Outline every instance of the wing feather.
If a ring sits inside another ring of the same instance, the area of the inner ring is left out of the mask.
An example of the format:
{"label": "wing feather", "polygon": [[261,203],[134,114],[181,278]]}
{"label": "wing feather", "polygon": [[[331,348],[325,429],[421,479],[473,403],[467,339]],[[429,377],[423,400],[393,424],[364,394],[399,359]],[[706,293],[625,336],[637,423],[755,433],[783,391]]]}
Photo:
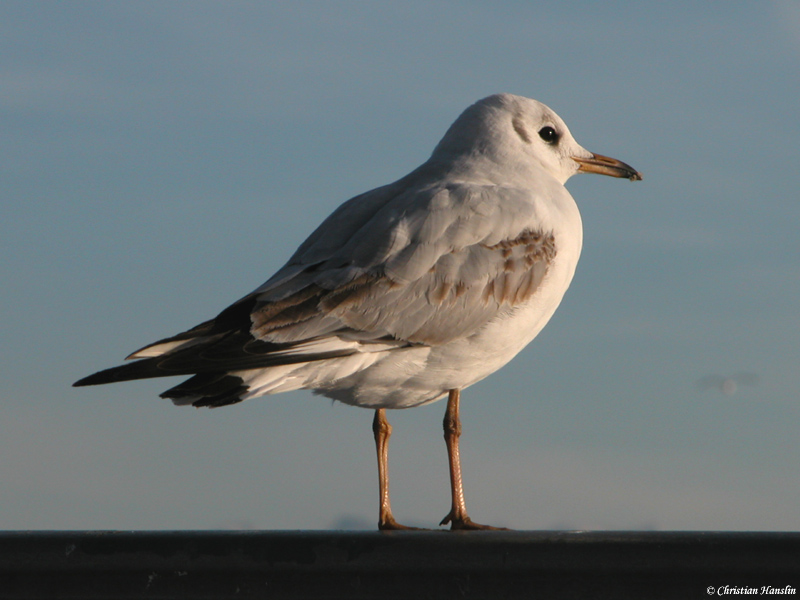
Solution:
{"label": "wing feather", "polygon": [[[521,190],[476,186],[452,186],[417,194],[403,215],[384,206],[349,240],[342,240],[342,250],[298,273],[293,279],[272,287],[269,282],[259,289],[252,317],[252,333],[261,340],[287,344],[310,335],[336,335],[336,323],[344,330],[356,330],[382,338],[387,336],[415,344],[439,345],[474,333],[502,312],[529,300],[539,287],[557,253],[553,233],[524,226],[532,221],[532,204]],[[290,296],[284,296],[286,283],[298,287]],[[379,249],[371,259],[363,246]],[[376,236],[391,239],[389,244],[378,244]],[[499,222],[507,235],[496,235]],[[300,252],[293,260],[301,262],[307,258]],[[349,263],[343,262],[346,255],[354,257]],[[313,258],[320,259],[315,249]],[[441,233],[431,238],[431,232]]]}
{"label": "wing feather", "polygon": [[132,379],[198,373],[198,377],[170,391],[192,398],[198,386],[210,386],[215,405],[236,401],[240,383],[223,377],[223,373],[288,365],[372,352],[383,352],[411,345],[441,345],[473,334],[500,315],[529,300],[540,286],[557,251],[554,235],[531,224],[544,222],[529,191],[486,185],[452,183],[426,186],[423,167],[403,180],[354,198],[342,205],[303,243],[287,264],[262,286],[212,319],[190,330],[150,345],[130,355],[134,362],[92,375],[76,385],[87,385]]}

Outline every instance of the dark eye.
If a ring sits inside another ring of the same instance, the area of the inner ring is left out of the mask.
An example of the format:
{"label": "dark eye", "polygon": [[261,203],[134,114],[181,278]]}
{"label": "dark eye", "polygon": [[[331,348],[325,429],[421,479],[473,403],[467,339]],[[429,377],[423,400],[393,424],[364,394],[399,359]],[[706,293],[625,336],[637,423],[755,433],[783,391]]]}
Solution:
{"label": "dark eye", "polygon": [[559,138],[559,135],[552,126],[546,126],[541,129],[537,132],[542,140],[549,144],[553,144],[557,142]]}

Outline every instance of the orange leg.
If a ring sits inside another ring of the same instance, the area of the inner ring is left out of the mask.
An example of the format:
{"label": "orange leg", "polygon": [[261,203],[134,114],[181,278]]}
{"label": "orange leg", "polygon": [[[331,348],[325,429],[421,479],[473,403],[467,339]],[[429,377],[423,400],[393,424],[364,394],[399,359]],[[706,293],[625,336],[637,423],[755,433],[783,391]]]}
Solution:
{"label": "orange leg", "polygon": [[459,450],[459,438],[461,434],[461,425],[459,413],[460,390],[452,389],[449,393],[447,407],[443,423],[444,429],[444,436],[448,452],[452,498],[452,504],[451,509],[447,516],[441,521],[440,526],[451,522],[451,530],[494,530],[503,529],[473,522],[468,515],[465,504]]}
{"label": "orange leg", "polygon": [[408,530],[416,528],[401,525],[395,520],[392,513],[389,494],[388,463],[388,442],[391,435],[392,429],[385,415],[385,409],[376,409],[373,424],[373,430],[377,452],[379,477],[380,505],[378,529],[383,530]]}

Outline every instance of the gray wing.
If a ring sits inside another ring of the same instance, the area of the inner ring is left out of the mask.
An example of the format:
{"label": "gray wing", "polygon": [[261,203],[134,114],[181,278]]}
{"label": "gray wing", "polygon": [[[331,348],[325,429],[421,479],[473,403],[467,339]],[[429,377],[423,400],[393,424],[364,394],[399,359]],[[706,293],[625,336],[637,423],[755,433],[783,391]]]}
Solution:
{"label": "gray wing", "polygon": [[557,252],[553,232],[537,229],[536,205],[525,191],[491,185],[409,185],[407,179],[354,198],[335,211],[308,239],[277,274],[257,290],[195,328],[147,346],[127,357],[134,362],[93,374],[74,385],[91,385],[134,379],[190,374],[197,376],[165,393],[169,398],[203,395],[202,405],[221,405],[242,400],[241,379],[226,374],[238,371],[309,362],[367,352],[380,352],[411,345],[441,345],[472,334],[503,313],[534,296]]}
{"label": "gray wing", "polygon": [[439,345],[469,335],[494,318],[498,313],[528,300],[537,290],[556,252],[553,234],[530,226],[536,219],[526,192],[501,186],[452,185],[398,191],[389,185],[342,205],[302,246],[283,269],[254,293],[256,301],[251,315],[253,335],[268,342],[289,343],[329,335],[366,340],[389,337],[415,344]]}

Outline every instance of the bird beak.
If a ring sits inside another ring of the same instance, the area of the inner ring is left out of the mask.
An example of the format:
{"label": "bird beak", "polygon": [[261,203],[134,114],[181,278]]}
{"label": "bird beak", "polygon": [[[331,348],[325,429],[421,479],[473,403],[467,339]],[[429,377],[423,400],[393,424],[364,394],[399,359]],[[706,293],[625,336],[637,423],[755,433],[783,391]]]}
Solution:
{"label": "bird beak", "polygon": [[598,154],[592,154],[590,158],[578,157],[571,157],[580,165],[577,172],[601,174],[619,178],[627,178],[633,181],[642,180],[642,175],[629,165],[619,160]]}

